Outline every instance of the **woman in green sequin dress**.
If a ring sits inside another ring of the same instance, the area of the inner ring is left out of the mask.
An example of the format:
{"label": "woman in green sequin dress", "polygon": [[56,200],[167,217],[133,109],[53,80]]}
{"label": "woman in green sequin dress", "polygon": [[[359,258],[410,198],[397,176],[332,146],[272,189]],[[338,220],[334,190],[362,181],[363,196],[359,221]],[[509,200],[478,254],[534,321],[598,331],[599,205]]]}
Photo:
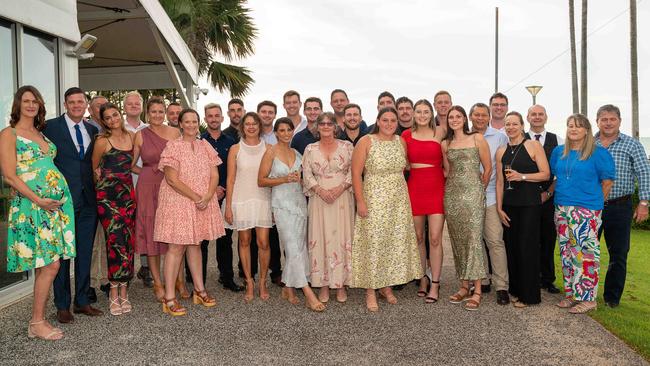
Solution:
{"label": "woman in green sequin dress", "polygon": [[354,150],[352,165],[352,178],[357,209],[351,260],[352,273],[351,287],[366,288],[366,303],[368,311],[378,311],[375,289],[379,289],[379,294],[391,304],[395,304],[397,300],[392,292],[391,286],[406,283],[423,276],[408,192],[403,172],[407,164],[405,144],[401,137],[393,135],[397,125],[397,113],[394,108],[383,108],[379,113],[374,131],[360,139]]}
{"label": "woman in green sequin dress", "polygon": [[[449,298],[451,303],[460,303],[466,301],[465,310],[477,310],[480,304],[481,296],[481,279],[486,277],[482,245],[482,236],[485,207],[485,188],[489,180],[492,168],[489,147],[482,134],[470,133],[466,114],[463,108],[459,106],[453,106],[448,113],[448,128],[447,137],[442,145],[444,153],[445,170],[447,174],[445,189],[445,210],[457,276],[461,283],[460,290]],[[473,282],[474,292],[470,294],[470,282]]]}
{"label": "woman in green sequin dress", "polygon": [[0,132],[0,165],[5,180],[15,192],[10,204],[7,245],[7,272],[22,272],[35,269],[34,296],[32,314],[28,329],[28,336],[49,340],[61,339],[64,335],[61,329],[53,327],[45,318],[45,308],[50,288],[59,268],[59,259],[67,259],[76,256],[75,243],[74,212],[71,196],[66,180],[54,164],[53,159],[57,154],[56,146],[39,132],[45,127],[45,111],[44,102],[38,90],[31,86],[23,86],[15,93],[10,120],[10,126]]}

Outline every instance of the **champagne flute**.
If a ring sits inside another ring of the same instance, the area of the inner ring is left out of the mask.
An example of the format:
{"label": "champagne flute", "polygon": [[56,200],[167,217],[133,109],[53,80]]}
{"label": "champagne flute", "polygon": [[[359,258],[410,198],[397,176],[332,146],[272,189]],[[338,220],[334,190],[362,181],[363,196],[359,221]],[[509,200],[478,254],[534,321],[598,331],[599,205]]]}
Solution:
{"label": "champagne flute", "polygon": [[[504,170],[506,174],[512,171],[512,167],[511,164],[505,164],[504,169]],[[512,181],[508,180],[508,184],[507,185],[506,190],[512,190],[514,189],[511,184],[511,182]]]}

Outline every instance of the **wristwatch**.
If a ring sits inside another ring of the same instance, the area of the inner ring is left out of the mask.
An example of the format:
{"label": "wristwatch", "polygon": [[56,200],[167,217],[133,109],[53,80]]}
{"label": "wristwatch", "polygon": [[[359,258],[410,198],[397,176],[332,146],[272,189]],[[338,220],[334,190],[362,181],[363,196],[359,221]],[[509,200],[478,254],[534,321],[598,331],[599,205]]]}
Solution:
{"label": "wristwatch", "polygon": [[526,181],[526,177],[527,176],[523,175],[521,177],[523,181]]}

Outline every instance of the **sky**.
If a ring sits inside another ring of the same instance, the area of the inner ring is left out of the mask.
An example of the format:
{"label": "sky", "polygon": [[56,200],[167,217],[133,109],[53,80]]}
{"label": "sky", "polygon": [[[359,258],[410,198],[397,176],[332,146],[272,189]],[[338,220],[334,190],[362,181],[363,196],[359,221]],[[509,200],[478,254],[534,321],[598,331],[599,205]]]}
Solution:
{"label": "sky", "polygon": [[[525,85],[543,85],[536,102],[545,106],[549,117],[547,130],[564,135],[566,119],[572,112],[568,2],[564,0],[519,1],[515,0],[462,0],[446,1],[424,0],[395,1],[371,0],[276,0],[272,1],[250,0],[248,4],[259,32],[255,45],[255,55],[232,63],[249,67],[256,82],[244,99],[246,110],[254,111],[260,101],[268,99],[279,105],[278,117],[286,115],[281,106],[283,92],[292,89],[299,91],[303,100],[311,96],[321,97],[325,110],[330,110],[330,92],[337,87],[346,90],[350,101],[361,105],[363,118],[371,123],[376,119],[377,96],[385,89],[397,97],[407,96],[414,101],[425,98],[432,101],[434,94],[443,89],[450,92],[454,103],[469,109],[476,102],[487,102],[494,89],[495,53],[494,49],[495,7],[499,7],[499,73],[498,90],[509,96],[509,108],[525,115],[533,100]],[[622,131],[629,134],[631,129],[630,53],[629,46],[629,2],[624,0],[590,2],[588,12],[588,116],[595,127],[595,115],[599,106],[609,103],[619,106],[622,114]],[[650,106],[643,103],[650,98],[650,41],[650,0],[640,0],[637,4],[639,95],[640,103],[640,136],[650,136]],[[201,111],[205,103],[214,102],[226,106],[231,95],[219,93],[203,78],[199,86],[211,88],[207,96],[201,95],[197,104]],[[576,0],[576,31],[578,70],[580,66],[580,0]]]}

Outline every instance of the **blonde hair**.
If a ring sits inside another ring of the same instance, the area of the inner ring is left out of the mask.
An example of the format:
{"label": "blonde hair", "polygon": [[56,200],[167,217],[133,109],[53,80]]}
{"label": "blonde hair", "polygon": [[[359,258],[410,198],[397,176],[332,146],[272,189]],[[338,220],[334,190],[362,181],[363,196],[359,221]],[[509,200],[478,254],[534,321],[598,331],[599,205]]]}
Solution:
{"label": "blonde hair", "polygon": [[[579,113],[577,113],[568,117],[567,122],[567,127],[570,122],[573,121],[576,127],[581,127],[586,129],[586,135],[584,140],[582,144],[578,150],[580,154],[579,160],[586,160],[590,158],[594,151],[596,147],[595,138],[594,138],[591,125],[587,117]],[[565,141],[564,150],[562,155],[562,159],[566,158],[569,154],[571,149],[567,130]]]}
{"label": "blonde hair", "polygon": [[126,94],[123,100],[123,104],[126,104],[126,100],[130,97],[132,96],[136,96],[139,98],[140,102],[140,103],[142,106],[144,101],[142,95],[137,91],[131,91]]}

